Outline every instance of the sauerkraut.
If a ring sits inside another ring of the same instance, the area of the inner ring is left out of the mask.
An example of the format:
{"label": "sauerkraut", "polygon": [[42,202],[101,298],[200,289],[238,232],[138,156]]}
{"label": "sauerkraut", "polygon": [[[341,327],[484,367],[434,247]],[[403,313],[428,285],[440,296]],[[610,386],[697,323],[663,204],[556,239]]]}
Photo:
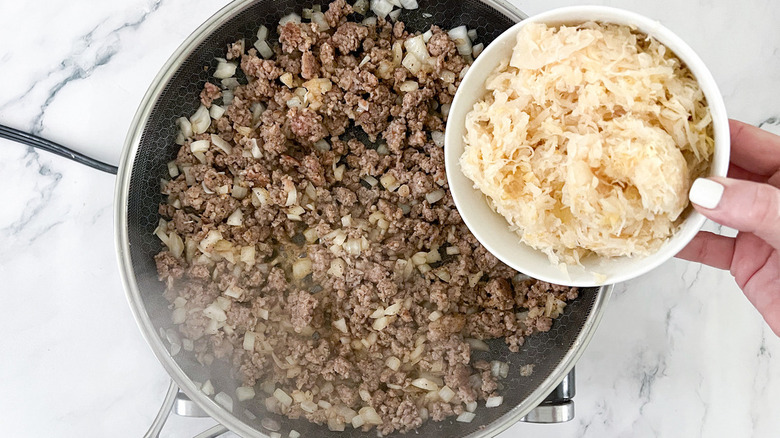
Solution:
{"label": "sauerkraut", "polygon": [[493,209],[504,216],[523,242],[545,253],[553,263],[579,264],[581,259],[592,253],[606,257],[647,255],[658,249],[679,227],[688,208],[687,192],[693,180],[707,171],[714,147],[711,118],[703,93],[689,69],[663,44],[626,26],[589,22],[575,27],[528,24],[520,30],[511,58],[503,62],[486,80],[487,93],[466,116],[465,150],[460,160],[463,173],[486,195]]}

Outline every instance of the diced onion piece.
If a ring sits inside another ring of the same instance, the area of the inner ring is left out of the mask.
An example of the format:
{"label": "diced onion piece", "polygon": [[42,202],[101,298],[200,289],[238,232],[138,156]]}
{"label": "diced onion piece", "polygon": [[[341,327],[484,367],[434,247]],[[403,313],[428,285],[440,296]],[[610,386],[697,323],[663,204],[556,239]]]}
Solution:
{"label": "diced onion piece", "polygon": [[494,377],[498,377],[500,374],[500,366],[501,362],[499,361],[492,361],[491,364],[491,375]]}
{"label": "diced onion piece", "polygon": [[233,285],[231,285],[225,290],[224,295],[235,299],[238,299],[243,295],[244,291],[243,289],[237,286]]}
{"label": "diced onion piece", "polygon": [[209,253],[212,251],[213,247],[218,241],[222,239],[221,233],[217,230],[210,230],[206,236],[200,243],[198,247],[201,251],[205,253]]}
{"label": "diced onion piece", "polygon": [[388,18],[392,21],[394,22],[398,20],[402,11],[401,9],[397,9],[388,13]]}
{"label": "diced onion piece", "polygon": [[226,78],[221,80],[222,88],[227,90],[231,90],[231,92],[241,84],[238,81],[235,77],[230,77],[232,78]]}
{"label": "diced onion piece", "polygon": [[472,56],[475,58],[479,56],[484,49],[484,45],[483,43],[479,43],[479,44],[474,45],[472,49]]}
{"label": "diced onion piece", "polygon": [[336,277],[340,277],[344,275],[346,267],[346,262],[341,259],[335,259],[331,261],[329,270],[327,272],[328,274]]}
{"label": "diced onion piece", "polygon": [[372,325],[372,328],[375,330],[380,331],[387,327],[390,323],[390,319],[386,316],[379,317],[381,318],[376,319]]}
{"label": "diced onion piece", "polygon": [[314,243],[317,241],[318,237],[317,232],[315,228],[308,228],[302,233],[308,244],[309,243]]}
{"label": "diced onion piece", "polygon": [[274,53],[267,41],[263,40],[259,40],[254,43],[254,47],[256,48],[258,52],[264,59],[268,59],[272,57]]}
{"label": "diced onion piece", "polygon": [[222,94],[222,97],[223,105],[229,105],[232,103],[234,96],[234,92],[231,90],[224,90]]}
{"label": "diced onion piece", "polygon": [[408,52],[421,61],[426,61],[430,56],[426,45],[424,39],[422,35],[418,35],[414,37],[409,38],[404,41],[404,46]]}
{"label": "diced onion piece", "polygon": [[375,187],[379,182],[377,179],[372,176],[368,175],[362,179],[372,187]]}
{"label": "diced onion piece", "polygon": [[181,307],[181,308],[174,309],[172,313],[172,322],[175,324],[181,324],[185,322],[187,314],[187,312],[185,308]]}
{"label": "diced onion piece", "polygon": [[337,329],[343,333],[347,334],[348,333],[348,329],[344,318],[341,318],[337,320],[332,322],[332,325]]}
{"label": "diced onion piece", "polygon": [[367,0],[356,0],[352,7],[354,12],[359,13],[357,14],[365,15],[369,8],[369,1]]}
{"label": "diced onion piece", "polygon": [[468,31],[465,25],[463,25],[452,29],[447,33],[455,43],[457,49],[460,55],[472,55],[472,46],[471,41],[468,35]]}
{"label": "diced onion piece", "polygon": [[475,413],[471,412],[465,411],[456,418],[456,421],[465,423],[469,423],[472,422],[476,415]]}
{"label": "diced onion piece", "polygon": [[406,80],[408,81],[405,81],[399,85],[399,90],[403,92],[410,92],[418,89],[418,84],[416,81],[410,80]]}
{"label": "diced onion piece", "polygon": [[289,13],[291,14],[286,15],[280,19],[279,24],[279,26],[283,26],[290,22],[295,23],[301,23],[301,18],[298,14],[294,13]]}
{"label": "diced onion piece", "polygon": [[245,386],[240,387],[236,388],[236,397],[238,401],[244,401],[252,399],[255,397],[255,392],[254,388]]}
{"label": "diced onion piece", "polygon": [[358,428],[365,424],[365,421],[363,417],[359,415],[357,415],[352,418],[351,423],[353,427],[354,428]]}
{"label": "diced onion piece", "polygon": [[191,117],[189,120],[191,125],[192,132],[195,134],[200,134],[204,132],[209,128],[211,121],[210,115],[208,110],[205,106],[201,105]]}
{"label": "diced onion piece", "polygon": [[342,181],[345,170],[345,165],[343,164],[341,165],[340,165],[334,169],[334,179],[337,181]]}
{"label": "diced onion piece", "polygon": [[377,17],[386,18],[389,13],[393,10],[393,4],[386,0],[371,0],[370,5],[371,10],[375,13]]}
{"label": "diced onion piece", "polygon": [[218,79],[225,79],[234,76],[237,68],[237,63],[227,61],[221,58],[217,58],[219,59],[218,64],[214,73],[213,76]]}
{"label": "diced onion piece", "polygon": [[418,9],[419,6],[417,0],[400,0],[401,5],[404,9],[415,10],[413,9]]}
{"label": "diced onion piece", "polygon": [[345,424],[337,419],[336,417],[332,417],[327,420],[328,429],[331,431],[335,431],[340,432],[345,430]]}
{"label": "diced onion piece", "polygon": [[395,302],[397,303],[393,304],[385,309],[384,310],[384,315],[388,316],[392,316],[397,314],[400,311],[401,307],[401,302]]}
{"label": "diced onion piece", "polygon": [[486,352],[490,351],[490,348],[487,343],[486,343],[482,340],[477,339],[473,338],[465,338],[464,340],[469,344],[471,349],[473,350],[482,351],[486,351]]}
{"label": "diced onion piece", "polygon": [[344,244],[343,247],[346,252],[351,255],[359,255],[361,251],[362,245],[360,239],[354,238],[348,238]]}
{"label": "diced onion piece", "polygon": [[295,280],[299,280],[304,278],[312,272],[312,263],[311,259],[307,258],[303,258],[295,261],[292,266],[292,275]]}
{"label": "diced onion piece", "polygon": [[209,318],[214,320],[218,322],[223,322],[227,320],[227,316],[224,310],[219,307],[216,303],[212,303],[203,310],[203,314]]}
{"label": "diced onion piece", "polygon": [[472,402],[467,402],[465,405],[467,411],[469,412],[473,412],[476,410],[477,406],[477,402],[475,401],[470,401]]}
{"label": "diced onion piece", "polygon": [[210,116],[212,119],[216,120],[222,117],[226,111],[225,108],[215,104],[212,104],[209,110]]}
{"label": "diced onion piece", "polygon": [[214,400],[229,412],[232,412],[233,408],[233,399],[227,393],[221,392],[215,396]]}
{"label": "diced onion piece", "polygon": [[433,322],[437,320],[443,316],[441,312],[437,310],[430,313],[428,319]]}
{"label": "diced onion piece", "polygon": [[280,388],[276,388],[273,394],[273,397],[277,399],[278,401],[284,405],[289,407],[292,403],[292,398],[284,391]]}
{"label": "diced onion piece", "polygon": [[314,145],[316,149],[323,152],[326,151],[330,150],[330,144],[324,139],[319,139]]}
{"label": "diced onion piece", "polygon": [[431,30],[430,29],[424,33],[423,34],[423,39],[425,43],[428,43],[433,34]]}
{"label": "diced onion piece", "polygon": [[316,24],[320,32],[326,31],[331,28],[325,18],[324,13],[320,12],[314,12],[311,19],[312,23]]}
{"label": "diced onion piece", "polygon": [[270,194],[265,188],[252,188],[252,203],[257,207],[268,205],[270,202]]}
{"label": "diced onion piece", "polygon": [[459,75],[459,78],[462,79],[464,78],[468,71],[470,67],[470,66],[466,65],[461,71]]}
{"label": "diced onion piece", "polygon": [[477,33],[476,29],[469,29],[467,33],[468,37],[473,41],[475,41],[477,38]]}
{"label": "diced onion piece", "polygon": [[208,380],[202,385],[201,390],[204,394],[209,396],[214,394],[214,388],[210,380]]}
{"label": "diced onion piece", "polygon": [[268,28],[266,26],[262,25],[258,28],[257,34],[256,35],[258,40],[263,41],[267,39],[269,32]]}
{"label": "diced onion piece", "polygon": [[294,430],[290,430],[288,437],[289,438],[300,438],[301,436],[301,435],[298,431]]}
{"label": "diced onion piece", "polygon": [[508,376],[509,370],[509,364],[505,362],[501,362],[501,364],[499,370],[499,377],[501,378],[505,378]]}
{"label": "diced onion piece", "polygon": [[359,411],[359,416],[365,420],[365,423],[377,425],[381,425],[383,422],[381,418],[374,408],[370,406],[364,406]]}
{"label": "diced onion piece", "polygon": [[388,0],[388,1],[392,6],[401,8],[401,4],[400,0]]}
{"label": "diced onion piece", "polygon": [[312,10],[308,8],[304,8],[301,15],[303,19],[311,19],[312,11]]}
{"label": "diced onion piece", "polygon": [[368,316],[373,319],[377,319],[385,315],[384,311],[386,310],[382,307],[378,307],[371,315]]}
{"label": "diced onion piece", "polygon": [[[449,104],[443,104],[440,109],[443,117],[446,119],[447,118],[451,108],[451,104],[447,103]],[[442,142],[442,146],[444,144],[443,140]]]}
{"label": "diced onion piece", "polygon": [[457,246],[448,246],[445,251],[447,255],[455,255],[460,254],[460,250],[459,249]]}
{"label": "diced onion piece", "polygon": [[254,351],[255,349],[256,333],[250,331],[246,331],[244,336],[243,343],[243,349],[247,351]]}
{"label": "diced onion piece", "polygon": [[369,17],[367,17],[363,20],[362,20],[361,24],[368,27],[375,27],[377,23],[377,17],[373,16]]}
{"label": "diced onion piece", "polygon": [[456,394],[455,393],[452,389],[445,385],[439,390],[438,394],[441,399],[446,403],[448,403],[453,399]]}
{"label": "diced onion piece", "polygon": [[484,405],[488,408],[491,408],[500,406],[503,402],[503,397],[501,396],[494,396],[492,397],[488,397],[486,401],[486,405]]}
{"label": "diced onion piece", "polygon": [[443,190],[442,189],[438,189],[425,195],[426,200],[431,204],[433,204],[437,202],[443,198],[445,194]]}
{"label": "diced onion piece", "polygon": [[430,379],[421,377],[421,378],[414,379],[411,383],[411,385],[424,390],[429,391],[438,391],[438,387],[436,383]]}
{"label": "diced onion piece", "polygon": [[456,78],[456,77],[455,73],[449,70],[442,70],[440,74],[440,79],[446,83],[450,84],[455,82]]}
{"label": "diced onion piece", "polygon": [[167,163],[167,164],[169,175],[172,178],[176,178],[179,174],[179,170],[174,160]]}
{"label": "diced onion piece", "polygon": [[444,133],[441,131],[432,131],[431,134],[432,140],[436,146],[440,147],[444,147],[445,137]]}
{"label": "diced onion piece", "polygon": [[300,405],[301,409],[306,412],[311,413],[315,412],[318,408],[317,404],[309,400],[305,400],[300,403]]}
{"label": "diced onion piece", "polygon": [[248,188],[239,185],[240,184],[234,184],[231,192],[231,196],[235,198],[240,200],[245,198],[248,194],[249,191]]}
{"label": "diced onion piece", "polygon": [[277,432],[273,432],[269,433],[269,438],[281,438],[281,433]]}
{"label": "diced onion piece", "polygon": [[238,208],[228,217],[226,222],[228,225],[235,226],[241,226],[243,223],[243,214],[242,209]]}
{"label": "diced onion piece", "polygon": [[394,191],[401,185],[397,180],[393,174],[388,173],[380,177],[380,182],[382,186],[386,189],[390,191]]}
{"label": "diced onion piece", "polygon": [[186,138],[190,138],[193,134],[192,127],[189,119],[185,117],[181,117],[176,120],[176,125],[180,133]]}
{"label": "diced onion piece", "polygon": [[403,58],[402,65],[413,74],[415,75],[421,71],[422,67],[422,62],[416,57],[411,53],[407,53],[407,55]]}
{"label": "diced onion piece", "polygon": [[300,97],[294,95],[291,99],[287,100],[286,104],[288,108],[302,108],[304,105]]}
{"label": "diced onion piece", "polygon": [[400,367],[401,363],[400,359],[394,356],[390,356],[386,361],[386,364],[388,368],[392,369],[393,371],[397,371]]}

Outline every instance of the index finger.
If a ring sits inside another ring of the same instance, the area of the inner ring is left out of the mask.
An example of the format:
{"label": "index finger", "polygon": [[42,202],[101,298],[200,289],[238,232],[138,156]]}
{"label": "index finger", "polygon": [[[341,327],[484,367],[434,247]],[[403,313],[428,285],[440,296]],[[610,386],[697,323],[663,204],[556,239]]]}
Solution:
{"label": "index finger", "polygon": [[780,170],[780,137],[761,129],[745,123],[730,119],[731,145],[731,162],[743,169],[761,176],[769,176]]}

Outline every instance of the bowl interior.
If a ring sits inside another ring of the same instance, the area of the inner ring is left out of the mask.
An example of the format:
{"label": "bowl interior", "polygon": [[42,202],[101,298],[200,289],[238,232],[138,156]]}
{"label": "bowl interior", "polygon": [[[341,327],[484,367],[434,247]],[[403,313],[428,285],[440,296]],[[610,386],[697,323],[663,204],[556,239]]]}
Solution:
{"label": "bowl interior", "polygon": [[470,68],[457,92],[450,110],[445,138],[445,158],[448,181],[454,200],[463,219],[477,239],[498,258],[511,267],[532,277],[559,284],[579,286],[593,286],[625,281],[650,271],[675,255],[692,239],[704,223],[705,218],[690,207],[682,214],[687,215],[680,229],[657,252],[646,257],[621,257],[609,259],[590,257],[582,261],[582,266],[568,266],[565,270],[553,265],[543,253],[521,242],[518,235],[511,231],[505,219],[491,209],[485,197],[461,171],[459,160],[464,151],[465,117],[475,104],[485,93],[485,80],[502,61],[510,57],[519,31],[525,24],[538,22],[550,25],[576,24],[588,21],[596,21],[629,25],[653,37],[670,49],[687,65],[702,87],[713,117],[715,146],[715,152],[708,176],[725,176],[728,168],[730,143],[726,110],[715,80],[698,55],[678,37],[658,22],[637,14],[615,8],[587,6],[555,9],[526,19],[506,31],[485,49]]}

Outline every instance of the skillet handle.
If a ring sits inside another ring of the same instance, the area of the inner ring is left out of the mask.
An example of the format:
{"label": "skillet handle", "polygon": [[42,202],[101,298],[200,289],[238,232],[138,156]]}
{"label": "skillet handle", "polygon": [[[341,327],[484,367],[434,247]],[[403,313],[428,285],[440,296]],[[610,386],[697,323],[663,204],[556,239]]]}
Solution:
{"label": "skillet handle", "polygon": [[573,398],[576,394],[575,385],[575,372],[573,368],[562,381],[547,397],[544,401],[525,416],[521,421],[532,423],[553,424],[567,422],[573,419],[575,415],[574,404]]}
{"label": "skillet handle", "polygon": [[[178,415],[188,417],[208,417],[208,415],[184,393],[180,391],[175,382],[171,381],[162,405],[152,424],[144,436],[144,438],[159,438],[160,434],[167,420],[172,412]],[[227,432],[227,428],[219,424],[197,435],[195,438],[215,438]]]}

